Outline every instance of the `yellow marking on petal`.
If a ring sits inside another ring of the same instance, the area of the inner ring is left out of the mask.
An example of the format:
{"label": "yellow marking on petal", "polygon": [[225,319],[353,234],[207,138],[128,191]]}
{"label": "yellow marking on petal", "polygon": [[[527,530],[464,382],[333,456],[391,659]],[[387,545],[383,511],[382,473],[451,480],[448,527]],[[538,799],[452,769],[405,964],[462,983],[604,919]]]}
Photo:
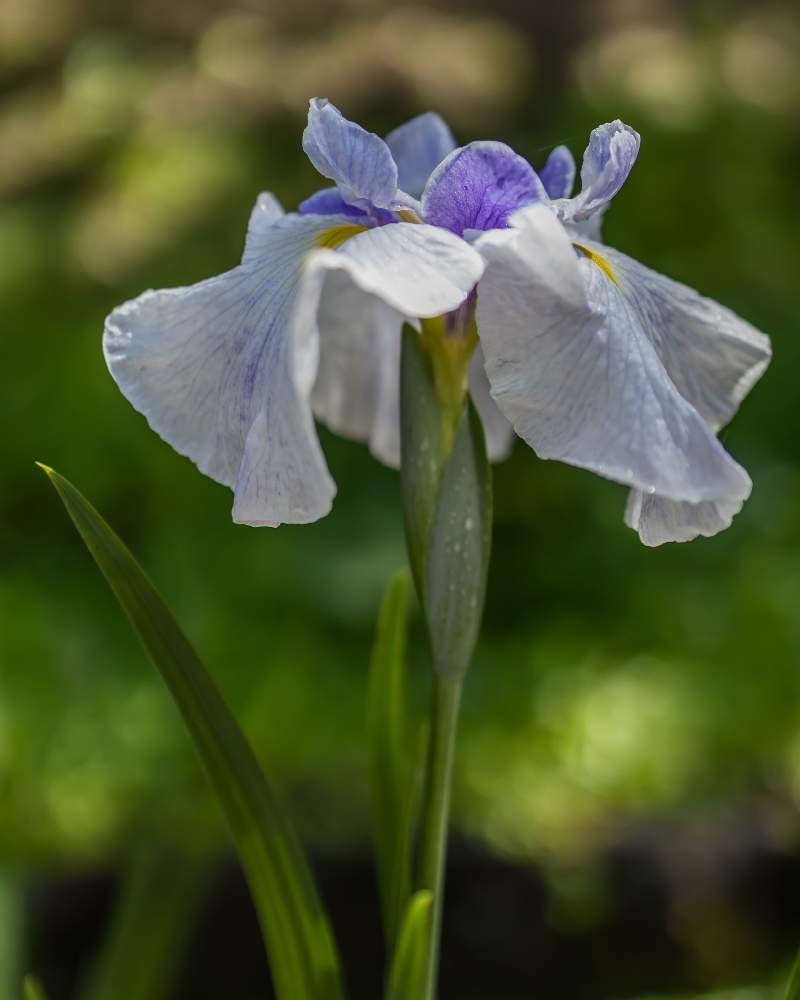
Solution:
{"label": "yellow marking on petal", "polygon": [[366,230],[366,227],[358,225],[339,225],[325,231],[317,238],[317,247],[324,248],[336,249],[352,237]]}
{"label": "yellow marking on petal", "polygon": [[578,243],[573,243],[574,248],[593,263],[616,285],[618,284],[616,276],[611,266],[606,259],[592,250]]}
{"label": "yellow marking on petal", "polygon": [[408,223],[419,224],[421,220],[411,209],[403,209],[396,213],[400,219]]}

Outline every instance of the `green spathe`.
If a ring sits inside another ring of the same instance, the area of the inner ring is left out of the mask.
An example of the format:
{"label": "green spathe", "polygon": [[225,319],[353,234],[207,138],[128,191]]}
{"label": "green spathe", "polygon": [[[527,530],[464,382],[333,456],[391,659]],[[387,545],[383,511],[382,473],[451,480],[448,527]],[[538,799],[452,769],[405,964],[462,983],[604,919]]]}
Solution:
{"label": "green spathe", "polygon": [[[436,670],[442,674],[462,675],[469,665],[480,628],[490,555],[492,507],[491,469],[487,458],[482,426],[470,399],[443,401],[437,393],[436,356],[426,350],[418,334],[408,326],[404,329],[401,371],[401,470],[407,541],[412,572],[428,628]],[[465,354],[465,370],[469,359]]]}

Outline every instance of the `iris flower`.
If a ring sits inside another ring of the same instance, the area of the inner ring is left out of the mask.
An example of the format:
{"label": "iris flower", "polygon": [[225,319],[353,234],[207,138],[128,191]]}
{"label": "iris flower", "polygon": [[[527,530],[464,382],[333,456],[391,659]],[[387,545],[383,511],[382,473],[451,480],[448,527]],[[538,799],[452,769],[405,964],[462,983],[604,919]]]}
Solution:
{"label": "iris flower", "polygon": [[769,339],[728,310],[600,243],[601,216],[622,186],[639,152],[639,135],[618,120],[595,129],[583,158],[580,194],[571,198],[576,165],[564,146],[553,151],[540,173],[502,142],[478,141],[458,149],[443,119],[432,113],[419,116],[382,138],[345,119],[328,100],[313,99],[302,147],[319,173],[332,182],[286,215],[272,194],[261,194],[252,213],[242,262],[230,271],[190,287],[148,292],[115,309],[106,321],[104,348],[109,369],[123,392],[156,432],[206,474],[234,489],[234,521],[256,525],[311,522],[329,512],[335,491],[315,430],[314,416],[338,433],[367,443],[375,456],[391,466],[399,463],[399,357],[403,323],[475,342],[468,380],[494,460],[506,455],[515,431],[542,458],[560,459],[631,487],[625,519],[648,545],[712,534],[728,526],[750,492],[751,480],[715,437],[769,363]]}

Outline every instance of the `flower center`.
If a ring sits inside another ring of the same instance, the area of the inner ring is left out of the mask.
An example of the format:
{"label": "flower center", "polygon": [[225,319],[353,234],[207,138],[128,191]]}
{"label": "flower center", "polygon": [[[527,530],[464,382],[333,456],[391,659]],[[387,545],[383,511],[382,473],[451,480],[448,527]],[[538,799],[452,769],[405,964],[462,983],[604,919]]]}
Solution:
{"label": "flower center", "polygon": [[366,231],[366,227],[358,225],[352,225],[346,224],[333,227],[323,232],[317,239],[317,247],[324,248],[336,249],[353,236],[357,235],[362,232]]}

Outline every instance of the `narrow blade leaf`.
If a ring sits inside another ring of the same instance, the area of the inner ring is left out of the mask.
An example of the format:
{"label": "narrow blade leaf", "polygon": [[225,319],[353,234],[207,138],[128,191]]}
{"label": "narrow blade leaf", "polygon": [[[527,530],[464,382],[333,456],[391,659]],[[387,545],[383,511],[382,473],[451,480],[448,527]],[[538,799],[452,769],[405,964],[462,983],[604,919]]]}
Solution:
{"label": "narrow blade leaf", "polygon": [[794,963],[787,986],[785,994],[785,1000],[800,1000],[800,954]]}
{"label": "narrow blade leaf", "polygon": [[0,997],[9,997],[17,995],[23,974],[22,960],[26,950],[25,889],[22,877],[19,872],[3,868],[0,872]]}
{"label": "narrow blade leaf", "polygon": [[37,979],[29,975],[24,979],[24,992],[25,1000],[46,1000],[46,996],[43,989]]}
{"label": "narrow blade leaf", "polygon": [[429,938],[429,928],[433,895],[428,891],[423,890],[414,894],[407,907],[389,979],[385,1000],[420,1000],[425,991]]}
{"label": "narrow blade leaf", "polygon": [[[138,846],[129,862],[108,935],[96,964],[82,993],[83,1000],[146,1000],[164,1000],[171,995],[175,974],[194,924],[192,917],[203,886],[204,859],[192,856],[192,852],[164,846],[157,837],[150,835]],[[169,893],[164,892],[164,885],[169,885]]]}
{"label": "narrow blade leaf", "polygon": [[269,957],[276,993],[281,1000],[339,1000],[343,995],[338,958],[329,925],[302,850],[274,797],[250,747],[217,688],[146,575],[120,539],[81,494],[63,476],[43,466],[84,541],[168,687],[190,733],[231,828],[256,907]]}
{"label": "narrow blade leaf", "polygon": [[413,752],[410,746],[406,706],[406,641],[409,580],[407,572],[403,571],[394,578],[386,592],[380,612],[373,650],[368,701],[368,722],[371,789],[375,828],[375,848],[385,934],[389,951],[393,948],[411,885],[411,841],[413,829]]}

